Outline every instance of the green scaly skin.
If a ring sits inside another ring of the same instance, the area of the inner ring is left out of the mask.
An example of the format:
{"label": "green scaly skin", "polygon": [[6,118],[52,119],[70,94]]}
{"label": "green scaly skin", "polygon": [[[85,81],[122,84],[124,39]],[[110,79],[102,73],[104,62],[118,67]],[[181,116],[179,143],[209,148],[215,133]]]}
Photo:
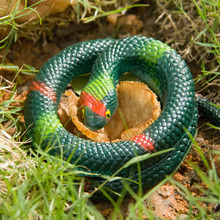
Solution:
{"label": "green scaly skin", "polygon": [[[73,45],[65,49],[47,61],[36,76],[35,81],[41,88],[32,85],[25,103],[25,120],[28,131],[34,145],[39,146],[44,149],[50,146],[50,154],[58,156],[63,155],[64,160],[68,159],[72,152],[73,152],[70,162],[80,165],[78,169],[88,172],[98,175],[112,175],[128,161],[138,155],[142,155],[151,151],[143,147],[140,137],[144,137],[147,142],[150,142],[156,152],[171,148],[175,150],[141,162],[141,168],[142,186],[145,190],[151,188],[165,178],[165,176],[174,172],[189,151],[191,145],[191,141],[184,131],[185,128],[193,135],[195,135],[198,116],[194,85],[190,72],[186,64],[176,52],[168,46],[157,40],[134,36],[134,37],[118,40],[107,39],[87,41]],[[132,72],[139,78],[150,86],[158,95],[163,106],[162,112],[158,119],[135,140],[125,141],[114,143],[99,143],[79,138],[65,130],[58,119],[57,110],[61,95],[69,82],[81,74],[91,72],[90,82],[83,91],[95,97],[99,101],[105,104],[107,109],[113,114],[117,106],[117,100],[115,88],[121,75],[128,71]],[[138,182],[138,174],[136,165],[131,166],[122,170],[118,175],[122,177],[131,179]],[[123,188],[122,183],[118,180],[106,183],[106,187],[120,193]],[[133,182],[128,182],[133,190],[137,191],[139,185]],[[90,178],[98,183],[103,183],[103,178]],[[220,125],[219,112],[217,112],[219,123]],[[98,191],[97,198],[101,195]],[[44,85],[48,86],[43,89]]]}

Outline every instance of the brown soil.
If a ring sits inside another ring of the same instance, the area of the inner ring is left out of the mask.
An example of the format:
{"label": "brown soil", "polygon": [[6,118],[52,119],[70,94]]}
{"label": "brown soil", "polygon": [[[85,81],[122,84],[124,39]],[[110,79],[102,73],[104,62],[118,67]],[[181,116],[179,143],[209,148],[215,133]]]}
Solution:
{"label": "brown soil", "polygon": [[[164,37],[167,33],[161,33],[159,22],[155,23],[159,15],[155,4],[145,8],[136,8],[131,10],[125,15],[121,16],[113,15],[100,19],[95,22],[86,24],[73,22],[63,26],[55,25],[51,33],[52,39],[47,35],[41,35],[41,40],[34,42],[26,38],[19,38],[18,42],[12,44],[8,52],[5,63],[12,63],[21,67],[25,64],[39,69],[42,65],[49,58],[67,46],[77,42],[94,39],[110,37],[122,38],[137,34],[156,38],[165,42],[167,39]],[[189,205],[186,199],[182,196],[179,188],[167,183],[147,199],[146,204],[153,211],[154,215],[164,219],[176,219],[178,215],[182,219],[187,216]],[[186,159],[174,176],[175,180],[181,183],[196,197],[200,196],[202,193],[194,183],[206,188],[206,185],[203,183],[194,170],[186,161],[190,161],[198,165],[205,171],[205,167],[200,157],[194,147],[193,147]],[[206,124],[207,120],[200,116],[198,129],[199,129],[196,140],[203,152],[207,160],[210,162],[210,149],[220,150],[220,144],[219,131],[209,128]],[[14,98],[22,101],[26,97],[27,91],[33,77],[22,74],[20,74],[20,79],[18,87],[18,95]],[[95,205],[107,219],[111,219],[112,213],[114,208],[108,201],[105,205],[98,203]],[[203,91],[204,94],[211,98],[216,97],[216,102],[220,101],[218,88],[214,84]],[[193,76],[196,76],[200,71],[200,64],[195,65],[195,61],[189,61]],[[127,215],[127,207],[129,202],[135,202],[130,198],[126,198],[121,207],[122,214]],[[0,70],[3,77],[11,81],[15,76],[14,72],[4,71]],[[207,204],[203,203],[204,209],[213,210],[214,208]],[[218,158],[214,154],[213,159],[217,167],[219,167]],[[6,91],[2,99],[7,100],[8,96]],[[1,50],[0,55],[4,54],[5,50]],[[192,211],[196,214],[197,210],[196,208]],[[201,89],[201,85],[197,85],[198,89]],[[168,31],[176,31],[169,28]],[[191,59],[186,57],[186,61]],[[148,218],[143,216],[144,220]],[[22,117],[20,122],[23,122]]]}

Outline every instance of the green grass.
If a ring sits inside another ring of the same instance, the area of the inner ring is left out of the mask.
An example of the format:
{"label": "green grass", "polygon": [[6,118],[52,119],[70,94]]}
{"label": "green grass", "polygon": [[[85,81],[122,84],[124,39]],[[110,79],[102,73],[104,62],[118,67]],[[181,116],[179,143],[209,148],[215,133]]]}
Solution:
{"label": "green grass", "polygon": [[[0,137],[0,175],[1,179],[0,186],[0,213],[1,219],[95,219],[105,219],[96,208],[89,200],[90,195],[84,192],[85,179],[79,177],[74,169],[75,166],[53,157],[40,150],[29,150],[26,152],[22,150],[24,142],[20,143],[15,141],[16,135],[13,137],[4,137],[4,133]],[[196,184],[197,189],[201,191],[202,196],[191,195],[193,194],[181,184],[175,181],[169,176],[146,194],[144,196],[141,191],[137,194],[132,191],[127,182],[122,180],[125,190],[134,198],[134,202],[129,205],[127,212],[127,219],[143,219],[143,216],[149,216],[149,219],[155,219],[152,210],[146,207],[145,200],[161,186],[166,182],[169,181],[181,190],[181,194],[189,201],[189,211],[188,215],[191,220],[193,215],[195,219],[215,219],[220,216],[220,211],[213,211],[208,209],[204,209],[203,203],[218,205],[220,201],[220,181],[217,174],[217,169],[214,163],[209,164],[195,140],[193,140],[198,153],[201,157],[205,167],[205,170],[189,161],[189,163],[207,187],[205,188]],[[112,200],[106,192],[106,197],[113,203],[113,210],[112,219],[122,219],[124,218],[120,210],[120,205],[122,204],[124,196],[116,201]],[[145,155],[133,159],[127,163],[111,177],[107,181],[112,181],[119,171],[126,167],[149,157],[149,155]],[[214,152],[220,155],[220,151]]]}
{"label": "green grass", "polygon": [[[203,163],[204,169],[202,169],[197,165],[188,160],[190,166],[194,169],[196,173],[199,177],[202,183],[201,186],[199,183],[195,183],[194,186],[197,192],[200,196],[191,195],[193,194],[189,190],[181,184],[173,180],[169,181],[176,186],[181,190],[181,194],[189,201],[189,215],[193,214],[195,219],[200,219],[204,220],[209,219],[220,219],[220,212],[219,208],[220,200],[220,179],[218,175],[218,168],[213,160],[213,155],[219,155],[220,151],[211,151],[208,157],[205,157],[200,148],[193,138],[191,137],[194,143],[195,149],[196,147],[197,152],[201,158]],[[213,208],[207,207],[209,206],[204,207],[204,204],[212,206]]]}
{"label": "green grass", "polygon": [[200,46],[207,48],[207,52],[211,54],[213,54],[215,64],[214,69],[210,70],[206,70],[204,62],[203,61],[202,70],[203,75],[199,76],[198,75],[197,81],[201,81],[200,80],[208,77],[208,78],[205,83],[206,84],[207,84],[212,81],[217,77],[220,76],[220,69],[216,68],[220,63],[220,40],[219,36],[220,26],[220,5],[218,1],[208,0],[202,0],[200,5],[196,2],[198,1],[193,0],[193,1],[196,6],[197,10],[204,25],[204,29],[200,32],[199,32],[197,37],[195,38],[194,43]]}
{"label": "green grass", "polygon": [[[1,100],[6,90],[12,92],[7,100],[1,101],[0,105],[0,218],[3,219],[66,219],[105,219],[98,209],[90,202],[88,193],[84,193],[85,178],[79,178],[76,171],[74,171],[74,165],[69,164],[64,161],[56,159],[40,150],[32,150],[23,125],[19,120],[22,115],[22,107],[13,104],[18,101],[14,99],[17,85],[23,74],[34,74],[38,71],[33,68],[28,66],[21,68],[12,64],[3,63],[0,67],[0,69],[14,71],[16,76],[14,81],[10,82],[1,78],[0,99]],[[181,194],[185,197],[189,204],[189,208],[188,219],[216,219],[220,218],[220,213],[218,205],[220,202],[220,180],[218,174],[218,169],[212,159],[213,155],[220,155],[219,151],[211,151],[208,157],[204,155],[195,140],[191,137],[203,164],[202,168],[192,162],[188,162],[206,187],[194,184],[200,195],[193,195],[189,189],[168,177],[157,186],[143,196],[141,188],[137,194],[133,192],[127,183],[123,182],[125,190],[128,191],[135,201],[128,206],[126,219],[145,219],[144,216],[148,216],[149,219],[158,219],[154,215],[152,209],[146,207],[145,200],[162,185],[167,181],[171,183],[181,190]],[[201,70],[202,74],[197,77],[196,81],[205,85],[216,79],[219,83],[219,66],[220,62],[219,35],[219,26],[220,6],[218,2],[213,0],[203,0],[197,1],[193,0],[192,5],[196,10],[198,14],[197,18],[203,26],[202,31],[198,28],[179,1],[172,1],[179,9],[180,16],[186,16],[191,22],[192,28],[196,33],[195,37],[191,43],[206,52],[203,57]],[[106,11],[100,6],[88,1],[78,1],[76,8],[77,20],[91,21],[100,17],[105,16],[111,13],[118,13],[131,6],[125,5],[121,6],[117,1],[118,8]],[[20,26],[15,22],[14,18],[18,15],[18,11],[14,10],[11,14],[4,18],[0,18],[0,25],[11,25],[12,30],[6,38],[1,41],[1,48],[5,47],[9,48],[12,43],[17,40]],[[112,219],[123,219],[124,217],[119,207],[123,204],[124,195],[116,201],[112,200],[105,191],[107,197],[113,205]],[[137,157],[126,164],[121,169],[134,163],[139,163],[144,157]],[[116,172],[112,177],[108,177],[106,182],[118,177]],[[204,208],[203,204],[210,205],[212,209]],[[209,64],[207,57],[213,61],[212,65]],[[217,130],[220,128],[212,127]],[[90,15],[91,11],[94,15]]]}
{"label": "green grass", "polygon": [[1,80],[0,95],[0,100],[2,100],[4,91],[10,91],[11,93],[8,99],[0,103],[0,129],[4,129],[5,133],[9,131],[7,130],[14,129],[18,132],[20,132],[19,118],[21,115],[21,107],[16,106],[12,105],[16,102],[21,102],[18,100],[14,100],[15,95],[16,85],[13,83],[6,80],[4,82],[2,76],[0,79]]}
{"label": "green grass", "polygon": [[[35,152],[28,156],[24,153],[21,154],[18,148],[13,149],[13,144],[15,144],[1,138],[1,144],[5,141],[5,145],[1,146],[1,152],[4,156],[4,161],[0,161],[5,165],[1,170],[1,179],[4,183],[4,190],[1,194],[1,200],[0,213],[1,219],[37,219],[41,218],[46,219],[92,219],[93,216],[98,219],[102,219],[102,217],[98,211],[94,208],[92,204],[88,202],[88,196],[84,195],[83,192],[84,180],[77,178],[70,164],[66,164],[58,163],[55,159],[45,154],[41,154],[41,157]],[[75,188],[78,184],[79,189]]]}
{"label": "green grass", "polygon": [[198,76],[195,80],[197,83],[201,81],[206,85],[215,79],[220,76],[220,71],[219,67],[220,61],[220,40],[219,36],[220,28],[220,5],[218,1],[210,0],[192,0],[192,5],[196,10],[193,15],[188,15],[186,10],[190,11],[190,8],[184,7],[182,2],[176,1],[175,3],[178,8],[180,13],[187,18],[190,22],[191,26],[195,33],[191,40],[195,49],[203,53],[194,56],[199,56],[198,59],[199,61],[202,57],[202,64],[201,68],[202,74]]}

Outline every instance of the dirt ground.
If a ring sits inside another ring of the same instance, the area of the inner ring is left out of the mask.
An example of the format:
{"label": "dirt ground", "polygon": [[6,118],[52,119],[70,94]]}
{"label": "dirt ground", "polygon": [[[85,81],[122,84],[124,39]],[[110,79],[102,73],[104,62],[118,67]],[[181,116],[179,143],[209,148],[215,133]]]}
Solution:
{"label": "dirt ground", "polygon": [[[156,22],[158,15],[154,5],[146,8],[138,8],[132,9],[125,15],[121,16],[113,15],[100,19],[95,22],[85,24],[81,23],[71,22],[67,25],[55,25],[50,35],[46,32],[42,34],[40,40],[35,41],[25,38],[19,38],[17,42],[12,44],[8,52],[5,63],[12,63],[20,67],[24,64],[32,66],[38,69],[52,56],[64,48],[72,44],[82,41],[109,37],[122,38],[137,34],[155,38],[165,42],[167,39],[159,32],[160,26]],[[165,219],[177,219],[175,218],[183,219],[187,217],[189,205],[186,199],[184,199],[179,188],[167,183],[154,193],[146,202],[146,206],[152,209],[155,216]],[[202,192],[197,189],[196,183],[201,186],[203,184],[200,178],[198,177],[193,168],[188,165],[187,161],[191,161],[200,166],[200,168],[205,170],[205,167],[194,146],[174,177],[175,180],[181,183],[195,196],[200,196]],[[209,153],[211,149],[220,149],[220,144],[219,131],[209,128],[206,124],[206,119],[201,116],[199,119],[198,132],[196,140],[208,160],[209,160]],[[17,99],[24,100],[33,77],[22,74],[17,89]],[[103,204],[97,203],[96,206],[107,219],[111,219],[113,207],[110,203]],[[196,66],[193,61],[188,63],[194,77],[200,72],[200,65]],[[127,212],[127,207],[129,202],[135,202],[128,197],[123,203],[121,209],[122,213],[126,216]],[[204,209],[213,210],[218,209],[220,205],[203,203]],[[6,79],[11,80],[14,78],[14,73],[6,71],[1,73]],[[208,95],[213,91],[210,88],[202,92]],[[216,162],[216,166],[219,167],[217,163],[217,156],[212,157]],[[201,90],[201,86],[197,84],[197,90]],[[0,53],[2,56],[4,52],[3,49]],[[194,214],[198,211],[195,207]],[[203,188],[206,188],[205,183]]]}

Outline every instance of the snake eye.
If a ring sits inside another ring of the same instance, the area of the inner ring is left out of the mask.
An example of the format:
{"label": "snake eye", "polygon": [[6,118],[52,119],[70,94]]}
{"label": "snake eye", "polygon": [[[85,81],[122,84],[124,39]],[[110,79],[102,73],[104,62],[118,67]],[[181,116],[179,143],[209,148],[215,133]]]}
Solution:
{"label": "snake eye", "polygon": [[82,118],[84,118],[85,112],[84,107],[82,110]]}
{"label": "snake eye", "polygon": [[106,119],[109,119],[111,115],[110,111],[108,111],[110,110],[106,111]]}

